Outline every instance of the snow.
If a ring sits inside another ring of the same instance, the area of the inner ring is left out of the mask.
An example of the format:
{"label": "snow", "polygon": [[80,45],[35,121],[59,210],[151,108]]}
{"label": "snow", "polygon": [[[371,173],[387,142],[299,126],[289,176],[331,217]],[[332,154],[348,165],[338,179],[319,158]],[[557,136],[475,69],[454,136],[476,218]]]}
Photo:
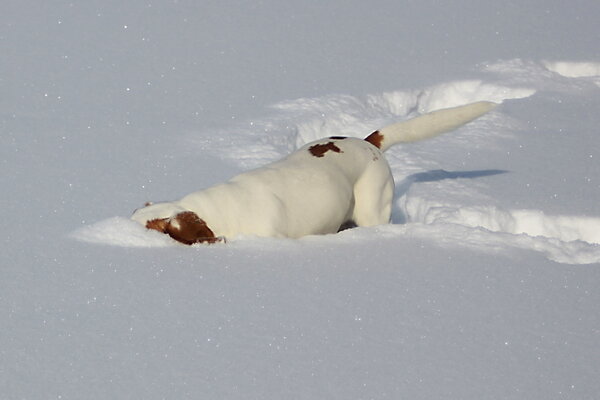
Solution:
{"label": "snow", "polygon": [[594,62],[577,62],[559,61],[557,62],[544,62],[545,66],[551,71],[569,78],[588,77],[596,77],[600,76],[600,63]]}
{"label": "snow", "polygon": [[[598,282],[600,278],[600,146],[598,136],[600,98],[599,3],[592,1],[533,1],[522,4],[465,1],[445,4],[426,0],[403,2],[186,2],[60,2],[6,2],[0,14],[0,158],[4,236],[0,243],[0,392],[3,398],[85,398],[354,399],[409,398],[594,399],[600,391],[600,330]],[[425,142],[395,147],[386,152],[396,183],[392,224],[294,240],[238,237],[221,244],[184,246],[128,220],[132,211],[146,202],[174,199],[282,157],[310,140],[333,135],[364,137],[377,128],[429,111],[482,100],[502,103],[493,112],[453,132]]]}

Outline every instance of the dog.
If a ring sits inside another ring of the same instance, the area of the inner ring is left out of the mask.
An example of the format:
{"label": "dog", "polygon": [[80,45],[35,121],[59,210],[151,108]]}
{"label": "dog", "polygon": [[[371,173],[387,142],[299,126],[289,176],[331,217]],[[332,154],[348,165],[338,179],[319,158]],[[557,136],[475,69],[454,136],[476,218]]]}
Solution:
{"label": "dog", "polygon": [[489,102],[475,102],[467,105],[439,110],[388,126],[372,133],[364,139],[336,136],[309,143],[281,160],[236,176],[227,182],[192,193],[176,201],[148,204],[134,212],[131,218],[147,228],[167,234],[176,241],[189,245],[197,243],[216,243],[240,235],[253,235],[261,237],[298,238],[308,235],[331,234],[350,226],[368,227],[388,223],[391,218],[394,183],[390,168],[383,153],[393,145],[426,139],[457,128],[479,117],[494,108],[497,104]]}

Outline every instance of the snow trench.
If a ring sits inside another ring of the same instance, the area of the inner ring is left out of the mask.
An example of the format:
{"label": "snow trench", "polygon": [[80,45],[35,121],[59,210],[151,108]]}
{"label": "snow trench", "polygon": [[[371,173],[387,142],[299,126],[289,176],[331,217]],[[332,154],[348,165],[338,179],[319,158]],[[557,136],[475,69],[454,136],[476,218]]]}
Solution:
{"label": "snow trench", "polygon": [[417,197],[406,198],[405,210],[407,221],[407,232],[411,232],[413,224],[419,227],[412,230],[420,236],[426,235],[427,227],[432,228],[429,234],[433,238],[463,246],[486,249],[491,246],[507,248],[513,247],[534,250],[542,253],[548,258],[557,262],[575,264],[586,264],[600,261],[600,218],[583,216],[547,215],[543,211],[532,209],[506,210],[492,205],[465,206],[461,205],[443,204]]}

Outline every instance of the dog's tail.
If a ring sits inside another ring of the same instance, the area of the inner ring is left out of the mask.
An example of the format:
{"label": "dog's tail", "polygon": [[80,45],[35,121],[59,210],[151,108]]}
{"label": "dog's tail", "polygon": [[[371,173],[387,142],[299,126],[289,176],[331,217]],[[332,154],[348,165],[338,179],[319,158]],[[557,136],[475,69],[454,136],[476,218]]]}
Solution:
{"label": "dog's tail", "polygon": [[409,120],[397,123],[386,127],[374,132],[364,139],[384,151],[398,143],[412,142],[430,138],[455,129],[481,116],[494,108],[498,104],[486,101],[482,101],[461,106],[434,111]]}

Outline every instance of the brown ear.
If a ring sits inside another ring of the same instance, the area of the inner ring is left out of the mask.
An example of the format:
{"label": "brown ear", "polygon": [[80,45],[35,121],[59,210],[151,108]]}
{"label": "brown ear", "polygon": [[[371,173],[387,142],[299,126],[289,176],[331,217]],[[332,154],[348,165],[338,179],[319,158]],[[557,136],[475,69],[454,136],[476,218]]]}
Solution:
{"label": "brown ear", "polygon": [[146,226],[147,229],[151,229],[156,230],[162,233],[167,233],[167,227],[169,219],[167,218],[163,218],[165,219],[156,219],[147,221]]}
{"label": "brown ear", "polygon": [[190,211],[182,212],[169,219],[164,232],[170,235],[174,239],[182,243],[190,245],[196,243],[204,242],[213,243],[219,241],[211,230],[202,219],[199,218],[198,215]]}

